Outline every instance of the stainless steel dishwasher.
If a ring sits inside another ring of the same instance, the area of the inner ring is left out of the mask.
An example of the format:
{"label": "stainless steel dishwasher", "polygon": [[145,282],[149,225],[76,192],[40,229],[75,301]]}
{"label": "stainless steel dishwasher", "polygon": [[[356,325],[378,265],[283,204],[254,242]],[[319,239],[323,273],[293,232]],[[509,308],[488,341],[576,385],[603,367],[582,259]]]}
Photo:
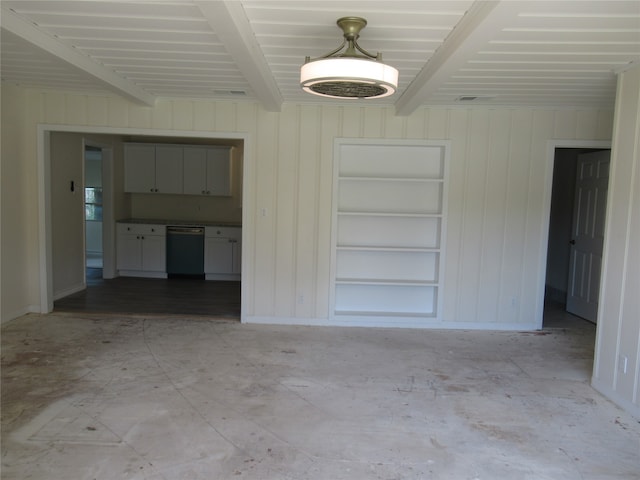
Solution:
{"label": "stainless steel dishwasher", "polygon": [[167,255],[166,262],[167,273],[169,277],[182,276],[200,277],[204,278],[204,227],[176,226],[167,226],[167,233],[166,251]]}

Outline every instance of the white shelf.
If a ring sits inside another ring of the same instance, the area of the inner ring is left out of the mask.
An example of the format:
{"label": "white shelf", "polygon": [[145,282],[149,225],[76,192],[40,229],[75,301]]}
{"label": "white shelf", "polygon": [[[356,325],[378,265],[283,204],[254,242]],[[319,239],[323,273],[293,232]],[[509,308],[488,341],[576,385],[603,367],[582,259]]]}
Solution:
{"label": "white shelf", "polygon": [[336,250],[351,251],[361,251],[384,252],[411,252],[436,253],[441,250],[438,248],[434,248],[428,247],[424,248],[420,247],[398,247],[376,246],[354,245],[336,245]]}
{"label": "white shelf", "polygon": [[410,286],[437,286],[439,282],[431,281],[401,280],[389,279],[370,279],[348,278],[336,278],[335,282],[336,284],[355,285],[387,285]]}
{"label": "white shelf", "polygon": [[391,212],[369,211],[339,211],[336,215],[343,216],[363,216],[386,217],[394,217],[417,218],[441,218],[443,214],[421,213],[397,213]]}
{"label": "white shelf", "polygon": [[413,182],[436,183],[442,183],[445,181],[441,178],[431,177],[391,177],[393,176],[386,177],[364,176],[350,176],[342,176],[338,179],[341,181],[357,181],[392,182],[398,181],[401,182]]}
{"label": "white shelf", "polygon": [[374,311],[376,312],[358,311],[337,310],[334,312],[336,316],[369,317],[383,317],[406,318],[418,318],[431,319],[435,318],[436,314],[427,314],[419,312],[395,312],[391,311],[387,312]]}

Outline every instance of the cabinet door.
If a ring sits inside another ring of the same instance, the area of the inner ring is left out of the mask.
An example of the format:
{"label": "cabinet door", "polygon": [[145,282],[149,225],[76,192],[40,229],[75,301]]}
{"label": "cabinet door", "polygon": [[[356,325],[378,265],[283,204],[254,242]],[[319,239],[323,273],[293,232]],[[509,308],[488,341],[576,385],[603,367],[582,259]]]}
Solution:
{"label": "cabinet door", "polygon": [[124,191],[136,193],[150,193],[154,191],[156,170],[155,163],[155,146],[150,144],[124,144]]}
{"label": "cabinet door", "polygon": [[117,270],[140,270],[142,265],[141,248],[141,240],[139,235],[133,234],[122,234],[118,234],[117,241]]}
{"label": "cabinet door", "polygon": [[183,155],[183,194],[201,195],[206,193],[206,180],[207,148],[185,147]]}
{"label": "cabinet door", "polygon": [[141,270],[145,271],[164,272],[166,271],[166,236],[162,235],[144,235],[142,242],[142,261]]}
{"label": "cabinet door", "polygon": [[231,152],[229,148],[211,148],[207,150],[207,167],[206,171],[207,187],[207,194],[221,196],[231,196]]}
{"label": "cabinet door", "polygon": [[205,240],[205,273],[220,274],[229,274],[233,273],[233,244],[229,238],[221,237],[207,237]]}
{"label": "cabinet door", "polygon": [[155,150],[155,187],[157,193],[172,194],[178,194],[183,192],[183,147],[171,145],[156,145]]}

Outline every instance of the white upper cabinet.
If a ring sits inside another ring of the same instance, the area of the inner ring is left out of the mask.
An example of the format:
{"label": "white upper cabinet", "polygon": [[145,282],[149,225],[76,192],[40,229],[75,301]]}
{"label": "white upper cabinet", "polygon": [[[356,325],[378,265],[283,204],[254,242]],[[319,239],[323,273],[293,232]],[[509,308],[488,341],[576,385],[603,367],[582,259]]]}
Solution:
{"label": "white upper cabinet", "polygon": [[155,161],[156,169],[155,173],[156,193],[167,193],[174,194],[183,193],[183,147],[174,145],[156,145],[155,150]]}
{"label": "white upper cabinet", "polygon": [[152,144],[124,144],[124,188],[125,192],[146,193],[153,193],[156,187],[155,182],[155,146]]}
{"label": "white upper cabinet", "polygon": [[183,163],[182,157],[183,151],[182,146],[170,145],[142,144],[128,143],[124,146],[125,192],[140,193],[158,193],[169,194],[182,193]]}
{"label": "white upper cabinet", "polygon": [[230,147],[203,147],[189,146],[184,148],[184,170],[183,193],[187,194],[196,195],[231,196],[231,151]]}

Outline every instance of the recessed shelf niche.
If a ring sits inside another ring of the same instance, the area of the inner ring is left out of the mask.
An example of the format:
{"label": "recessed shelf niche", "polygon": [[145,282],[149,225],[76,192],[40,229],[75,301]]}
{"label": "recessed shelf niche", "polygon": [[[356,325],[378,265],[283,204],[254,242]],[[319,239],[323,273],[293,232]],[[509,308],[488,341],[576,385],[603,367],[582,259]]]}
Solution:
{"label": "recessed shelf niche", "polygon": [[439,320],[442,293],[443,243],[446,198],[447,142],[393,141],[373,144],[369,141],[338,139],[336,143],[334,166],[334,187],[332,253],[332,315],[335,323],[381,326],[419,326]]}

